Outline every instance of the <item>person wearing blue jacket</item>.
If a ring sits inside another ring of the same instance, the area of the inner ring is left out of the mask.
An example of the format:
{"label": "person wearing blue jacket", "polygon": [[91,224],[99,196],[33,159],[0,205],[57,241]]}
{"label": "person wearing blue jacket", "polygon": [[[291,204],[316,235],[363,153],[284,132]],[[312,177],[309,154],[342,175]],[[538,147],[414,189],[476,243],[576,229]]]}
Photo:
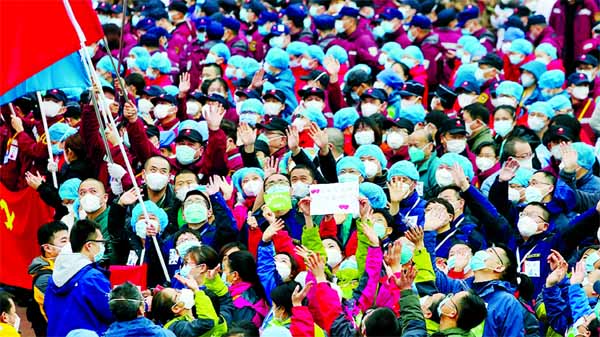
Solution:
{"label": "person wearing blue jacket", "polygon": [[395,217],[395,223],[401,233],[403,233],[410,227],[418,226],[423,228],[424,222],[424,213],[426,202],[427,201],[420,197],[417,191],[417,184],[419,180],[419,174],[414,164],[408,161],[399,161],[390,168],[387,175],[391,203],[390,212]]}
{"label": "person wearing blue jacket", "polygon": [[279,48],[271,48],[266,55],[264,65],[265,79],[285,94],[286,100],[286,105],[293,111],[298,105],[294,89],[296,80],[292,72],[289,68],[289,55],[283,50]]}
{"label": "person wearing blue jacket", "polygon": [[76,329],[87,329],[92,330],[101,335],[105,332],[109,325],[114,320],[109,308],[108,295],[111,289],[107,271],[99,269],[96,263],[102,259],[106,241],[103,237],[100,227],[97,223],[89,220],[78,220],[71,230],[70,241],[72,253],[63,252],[56,258],[54,271],[49,281],[44,302],[44,307],[48,320],[47,336],[65,336],[70,331]]}

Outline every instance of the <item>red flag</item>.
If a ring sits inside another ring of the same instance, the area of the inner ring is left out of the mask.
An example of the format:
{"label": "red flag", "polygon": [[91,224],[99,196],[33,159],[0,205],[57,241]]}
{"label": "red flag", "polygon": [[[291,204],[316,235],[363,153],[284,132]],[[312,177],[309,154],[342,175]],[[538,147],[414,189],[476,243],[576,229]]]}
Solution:
{"label": "red flag", "polygon": [[147,266],[148,265],[144,264],[140,266],[128,266],[118,265],[110,266],[110,282],[112,287],[120,285],[128,281],[140,287],[141,291],[147,289]]}
{"label": "red flag", "polygon": [[40,248],[37,243],[37,231],[40,226],[52,220],[54,209],[44,203],[35,190],[29,188],[16,192],[11,192],[0,182],[0,283],[31,289],[32,279],[27,270],[33,258],[40,254]]}
{"label": "red flag", "polygon": [[[0,5],[0,43],[4,47],[0,49],[0,96],[20,83],[58,61],[80,49],[80,42],[75,29],[68,16],[62,0],[27,1],[19,0],[1,0]],[[91,0],[68,0],[78,23],[83,31],[88,45],[99,40],[104,35],[97,16],[92,7]]]}

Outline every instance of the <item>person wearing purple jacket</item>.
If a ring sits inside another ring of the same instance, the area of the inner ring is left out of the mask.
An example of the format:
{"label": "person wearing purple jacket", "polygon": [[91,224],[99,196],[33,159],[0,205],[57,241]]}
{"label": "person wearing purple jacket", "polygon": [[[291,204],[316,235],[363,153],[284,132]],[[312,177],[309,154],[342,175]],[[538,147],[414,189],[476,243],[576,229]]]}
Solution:
{"label": "person wearing purple jacket", "polygon": [[347,47],[351,67],[357,64],[365,64],[376,70],[379,66],[378,60],[379,50],[375,42],[373,35],[370,31],[358,30],[358,22],[359,10],[351,7],[343,7],[336,18],[335,27],[341,39],[345,40],[348,44],[348,49]]}
{"label": "person wearing purple jacket", "polygon": [[453,27],[456,25],[457,13],[453,8],[449,8],[441,11],[437,16],[437,20],[433,24],[433,32],[439,36],[440,42],[445,49],[449,51],[456,51],[458,41],[462,36],[461,32]]}
{"label": "person wearing purple jacket", "polygon": [[549,24],[554,30],[560,39],[565,42],[562,51],[563,62],[569,74],[574,68],[574,60],[582,53],[584,42],[592,37],[592,29],[595,19],[598,15],[598,7],[595,1],[591,0],[560,0],[555,3],[550,16]]}
{"label": "person wearing purple jacket", "polygon": [[464,8],[464,10],[458,14],[458,21],[459,19],[458,27],[462,28],[470,34],[479,39],[480,43],[485,47],[488,52],[492,52],[495,50],[496,42],[496,36],[491,32],[483,26],[480,17],[480,12],[478,7],[474,5],[469,5]]}
{"label": "person wearing purple jacket", "polygon": [[319,46],[326,52],[332,46],[336,45],[344,47],[346,43],[338,38],[335,32],[335,17],[330,15],[324,15],[320,15],[313,17],[313,19],[318,36],[316,43]]}
{"label": "person wearing purple jacket", "polygon": [[440,42],[439,35],[432,33],[432,23],[428,17],[420,14],[416,14],[409,23],[408,38],[412,41],[412,45],[419,47],[422,52],[425,59],[424,65],[427,72],[427,80],[429,87],[433,89],[437,87],[437,85],[447,83],[448,79],[444,74],[449,74],[449,71],[444,72],[444,56],[446,51]]}
{"label": "person wearing purple jacket", "polygon": [[311,30],[310,24],[306,25],[304,21],[307,17],[308,13],[307,7],[301,4],[292,4],[282,11],[282,23],[288,27],[290,31],[291,41],[298,41],[307,43],[309,45],[313,44],[313,34]]}
{"label": "person wearing purple jacket", "polygon": [[267,36],[271,29],[271,27],[277,23],[279,19],[277,13],[273,12],[264,11],[260,13],[260,14],[256,23],[257,29],[248,38],[249,41],[248,46],[250,57],[252,57],[259,62],[263,60],[267,50],[268,45],[265,41],[265,37]]}
{"label": "person wearing purple jacket", "polygon": [[241,24],[236,18],[232,17],[225,17],[221,22],[224,28],[223,40],[228,47],[231,52],[231,55],[239,55],[244,57],[249,56],[248,47],[247,41],[239,34]]}
{"label": "person wearing purple jacket", "polygon": [[562,39],[555,33],[554,29],[547,24],[546,18],[542,15],[533,15],[528,18],[527,26],[529,34],[528,38],[536,47],[543,43],[548,43],[555,47],[557,50],[561,50],[563,45]]}
{"label": "person wearing purple jacket", "polygon": [[393,41],[398,43],[404,48],[408,47],[411,43],[405,30],[403,26],[403,21],[404,17],[401,11],[395,8],[386,8],[380,17],[383,21],[382,22],[381,27],[384,33],[383,38],[383,42],[389,42]]}

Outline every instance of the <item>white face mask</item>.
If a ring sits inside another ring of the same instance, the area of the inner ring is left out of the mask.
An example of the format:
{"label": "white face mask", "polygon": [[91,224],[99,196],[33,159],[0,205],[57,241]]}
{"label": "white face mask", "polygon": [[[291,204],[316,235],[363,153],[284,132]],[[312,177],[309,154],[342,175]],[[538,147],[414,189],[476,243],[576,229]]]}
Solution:
{"label": "white face mask", "polygon": [[301,182],[297,182],[292,184],[292,196],[299,199],[308,196],[309,192],[309,185],[305,183]]}
{"label": "white face mask", "polygon": [[512,124],[513,122],[509,120],[500,120],[494,122],[494,129],[499,136],[504,137],[511,132],[513,128]]}
{"label": "white face mask", "polygon": [[145,180],[146,184],[150,190],[157,192],[160,191],[166,187],[168,183],[169,179],[169,177],[160,173],[148,173],[150,174],[146,174],[146,178]]}
{"label": "white face mask", "polygon": [[562,153],[559,145],[553,145],[552,150],[551,148],[551,153],[554,158],[560,160],[562,159]]}
{"label": "white face mask", "polygon": [[393,149],[399,149],[404,143],[404,135],[398,132],[389,132],[387,135],[386,141],[389,146]]}
{"label": "white face mask", "polygon": [[334,248],[326,248],[327,262],[328,266],[332,268],[338,265],[342,260],[342,256],[340,251]]}
{"label": "white face mask", "polygon": [[242,186],[242,189],[245,195],[249,197],[257,196],[262,188],[263,186],[263,181],[261,180],[251,180],[247,182]]}
{"label": "white face mask", "polygon": [[368,178],[373,178],[377,173],[379,169],[377,165],[373,162],[369,160],[364,160],[363,163],[365,167],[365,172]]}
{"label": "white face mask", "polygon": [[186,111],[188,115],[193,116],[197,115],[200,110],[200,109],[199,105],[193,102],[186,102]]}
{"label": "white face mask", "polygon": [[457,99],[460,107],[463,108],[471,104],[472,104],[475,99],[472,95],[463,93],[463,94],[458,95]]}
{"label": "white face mask", "polygon": [[585,86],[577,86],[573,88],[571,94],[575,99],[582,100],[587,99],[589,94],[589,87]]}
{"label": "white face mask", "polygon": [[526,88],[530,87],[535,84],[535,77],[529,74],[522,74],[520,78],[522,86]]}
{"label": "white face mask", "polygon": [[41,110],[48,118],[52,118],[57,116],[61,108],[61,106],[57,103],[53,101],[43,101],[41,104]]}
{"label": "white face mask", "polygon": [[181,201],[183,202],[184,201],[187,194],[190,191],[197,189],[199,185],[197,184],[193,184],[185,186],[179,188],[175,193],[176,193],[176,198]]}
{"label": "white face mask", "polygon": [[536,234],[538,226],[534,219],[533,219],[528,216],[521,216],[518,221],[517,226],[520,234],[524,237],[528,238],[535,234]]}
{"label": "white face mask", "polygon": [[499,104],[495,107],[507,105],[513,107],[517,106],[516,105],[515,101],[513,98],[505,96],[501,96],[503,97],[498,97],[496,103]]}
{"label": "white face mask", "polygon": [[323,111],[324,107],[324,103],[320,101],[316,101],[312,100],[314,101],[308,101],[304,102],[305,107],[308,108],[313,108],[319,111]]}
{"label": "white face mask", "polygon": [[154,108],[154,114],[157,119],[161,120],[165,118],[169,115],[169,112],[170,106],[165,104],[160,104],[155,107]]}
{"label": "white face mask", "polygon": [[477,166],[482,172],[490,169],[495,165],[496,161],[490,158],[484,157],[477,157],[476,160],[476,164]]}
{"label": "white face mask", "polygon": [[195,304],[195,300],[194,293],[192,290],[188,289],[182,289],[180,295],[179,301],[183,303],[185,309],[191,309]]}
{"label": "white face mask", "polygon": [[532,186],[528,186],[525,191],[525,198],[528,203],[533,202],[541,202],[543,199],[547,194],[548,193],[543,193],[538,189],[537,188]]}
{"label": "white face mask", "polygon": [[372,144],[375,140],[374,131],[372,130],[369,130],[365,131],[360,131],[355,133],[354,137],[357,144],[360,145]]}
{"label": "white face mask", "polygon": [[371,103],[362,103],[361,106],[361,111],[363,116],[366,117],[372,116],[374,114],[378,112],[379,108],[380,107],[375,104]]}
{"label": "white face mask", "polygon": [[296,118],[292,123],[293,127],[294,125],[298,131],[298,132],[302,132],[305,128],[308,123],[306,119],[304,118]]}
{"label": "white face mask", "polygon": [[446,143],[446,148],[448,152],[453,153],[461,153],[465,150],[466,146],[466,140],[464,139],[453,139],[451,140],[447,140]]}
{"label": "white face mask", "polygon": [[438,169],[435,174],[435,179],[439,186],[443,188],[444,187],[452,185],[454,182],[454,180],[450,171],[446,169]]}
{"label": "white face mask", "polygon": [[532,131],[538,132],[542,130],[545,126],[545,122],[542,118],[530,115],[528,118],[528,124]]}
{"label": "white face mask", "polygon": [[149,100],[145,99],[140,99],[138,102],[138,111],[144,114],[148,114],[150,111],[154,106]]}
{"label": "white face mask", "polygon": [[530,157],[526,159],[517,159],[518,164],[519,162],[520,167],[531,170],[533,169],[532,162],[533,157]]}
{"label": "white face mask", "polygon": [[291,273],[291,268],[287,264],[279,262],[280,263],[276,262],[275,265],[278,273],[284,282],[288,279]]}
{"label": "white face mask", "polygon": [[277,102],[268,102],[264,103],[264,105],[265,115],[275,116],[279,115],[279,114],[281,110],[281,103]]}
{"label": "white face mask", "polygon": [[577,70],[577,72],[585,74],[587,78],[589,81],[593,81],[595,77],[593,73],[593,70]]}
{"label": "white face mask", "polygon": [[418,104],[415,101],[407,99],[402,99],[401,102],[401,110],[404,110],[411,106]]}
{"label": "white face mask", "polygon": [[87,213],[93,213],[100,209],[101,207],[101,201],[99,197],[95,195],[89,193],[85,195],[80,199],[80,203],[83,210]]}
{"label": "white face mask", "polygon": [[508,199],[513,202],[519,202],[521,198],[520,192],[517,189],[509,187],[508,194]]}

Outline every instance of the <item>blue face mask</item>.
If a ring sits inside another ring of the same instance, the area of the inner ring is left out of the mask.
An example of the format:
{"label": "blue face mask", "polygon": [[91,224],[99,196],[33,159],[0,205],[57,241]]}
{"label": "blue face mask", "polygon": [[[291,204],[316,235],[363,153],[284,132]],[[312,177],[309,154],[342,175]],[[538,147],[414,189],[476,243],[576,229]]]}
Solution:
{"label": "blue face mask", "polygon": [[403,244],[402,246],[400,262],[401,264],[405,264],[409,262],[413,257],[413,251],[409,245],[407,244]]}
{"label": "blue face mask", "polygon": [[182,243],[176,247],[176,249],[179,255],[182,259],[186,256],[190,249],[197,247],[200,247],[200,242],[188,240]]}
{"label": "blue face mask", "polygon": [[243,113],[239,115],[239,122],[243,122],[253,127],[256,125],[257,121],[256,115],[252,113]]}
{"label": "blue face mask", "polygon": [[185,145],[177,145],[176,148],[176,158],[182,165],[186,165],[191,164],[194,160],[195,152],[196,152],[192,147]]}
{"label": "blue face mask", "polygon": [[269,32],[266,27],[265,25],[262,25],[258,27],[258,31],[261,36],[265,36],[269,34]]}
{"label": "blue face mask", "polygon": [[104,244],[98,243],[100,246],[100,251],[94,256],[94,260],[95,262],[99,262],[104,256],[105,248]]}
{"label": "blue face mask", "polygon": [[155,74],[152,70],[153,69],[149,68],[146,71],[146,77],[148,77],[150,79],[156,79],[157,76]]}
{"label": "blue face mask", "polygon": [[485,251],[477,251],[474,256],[471,258],[470,265],[471,270],[476,271],[481,270],[486,268],[485,261],[491,256]]}
{"label": "blue face mask", "polygon": [[353,182],[359,182],[359,176],[356,175],[351,173],[345,173],[338,176],[338,182],[342,183]]}
{"label": "blue face mask", "polygon": [[453,269],[455,267],[456,263],[456,257],[455,255],[450,257],[449,258],[447,261],[447,265],[449,269]]}
{"label": "blue face mask", "polygon": [[191,272],[191,266],[187,265],[185,265],[180,269],[179,274],[180,275],[184,278],[186,278],[188,277],[190,272]]}
{"label": "blue face mask", "polygon": [[206,39],[206,34],[205,32],[201,32],[199,33],[198,33],[197,37],[199,42],[205,42],[207,38]]}
{"label": "blue face mask", "polygon": [[386,226],[383,224],[379,222],[377,222],[373,224],[373,227],[375,232],[378,236],[381,239],[385,237],[386,233]]}
{"label": "blue face mask", "polygon": [[52,145],[52,151],[53,155],[58,155],[62,154],[64,150],[58,146],[59,144],[57,143]]}

